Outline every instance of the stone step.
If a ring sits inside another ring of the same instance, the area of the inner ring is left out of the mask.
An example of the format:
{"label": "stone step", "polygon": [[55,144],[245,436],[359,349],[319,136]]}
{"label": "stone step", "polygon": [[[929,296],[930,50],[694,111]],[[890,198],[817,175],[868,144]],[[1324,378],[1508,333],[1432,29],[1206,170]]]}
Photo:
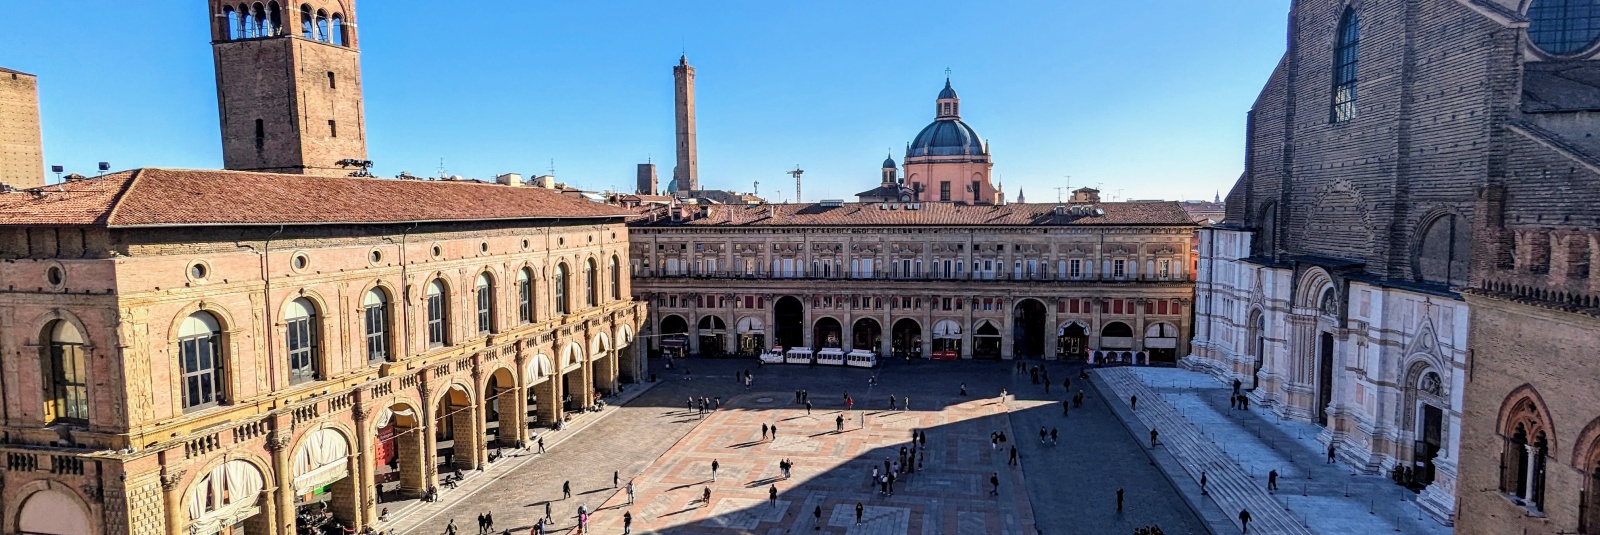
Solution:
{"label": "stone step", "polygon": [[1160,396],[1145,385],[1127,368],[1105,368],[1093,371],[1109,386],[1121,404],[1128,405],[1131,396],[1139,396],[1139,408],[1131,411],[1145,428],[1159,430],[1158,442],[1178,459],[1189,477],[1198,482],[1202,469],[1207,475],[1207,496],[1222,510],[1232,515],[1245,508],[1252,514],[1252,533],[1310,534],[1298,515],[1286,508],[1266,491],[1264,483],[1258,483],[1223,451]]}

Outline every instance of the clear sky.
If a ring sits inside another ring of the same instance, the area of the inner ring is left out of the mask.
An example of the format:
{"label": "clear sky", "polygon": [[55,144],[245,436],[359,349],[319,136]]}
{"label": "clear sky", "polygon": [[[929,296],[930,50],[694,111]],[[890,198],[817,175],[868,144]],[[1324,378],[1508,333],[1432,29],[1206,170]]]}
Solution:
{"label": "clear sky", "polygon": [[[672,67],[684,50],[697,71],[700,186],[758,193],[774,201],[793,200],[793,181],[784,173],[798,165],[805,169],[805,199],[845,198],[876,185],[885,152],[900,160],[906,143],[933,118],[933,103],[948,67],[961,98],[963,118],[990,142],[997,174],[1013,201],[1020,189],[1034,202],[1054,202],[1058,186],[1096,185],[1117,198],[1207,198],[1229,188],[1242,170],[1245,115],[1284,48],[1287,0],[969,1],[483,1],[359,0],[369,151],[377,175],[436,175],[442,159],[448,174],[487,178],[500,173],[545,174],[553,163],[559,180],[590,189],[632,189],[635,164],[654,158],[664,187],[674,162]],[[148,166],[216,168],[222,163],[205,1],[6,0],[7,30],[0,33],[0,65],[40,75],[46,163],[91,176],[96,161],[110,161],[114,169]]]}

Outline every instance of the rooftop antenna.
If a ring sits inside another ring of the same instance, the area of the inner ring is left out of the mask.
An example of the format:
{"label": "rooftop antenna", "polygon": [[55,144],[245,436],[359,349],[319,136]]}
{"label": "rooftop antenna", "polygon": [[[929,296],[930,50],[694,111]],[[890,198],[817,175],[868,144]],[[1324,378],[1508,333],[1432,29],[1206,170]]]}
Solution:
{"label": "rooftop antenna", "polygon": [[446,174],[445,161],[442,156],[439,161],[438,176],[439,178],[443,178],[447,176]]}
{"label": "rooftop antenna", "polygon": [[549,173],[552,177],[556,175],[556,170],[555,165],[553,157],[550,161],[549,169]]}
{"label": "rooftop antenna", "polygon": [[793,176],[795,178],[796,186],[796,195],[795,202],[797,203],[801,202],[801,176],[803,175],[804,171],[797,165],[795,169],[786,173]]}
{"label": "rooftop antenna", "polygon": [[1116,195],[1114,198],[1115,200],[1120,201],[1124,200],[1122,192],[1124,191],[1124,190],[1120,188],[1116,190]]}
{"label": "rooftop antenna", "polygon": [[753,186],[754,190],[752,194],[753,195],[755,196],[759,196],[759,184],[760,184],[759,180],[755,180]]}

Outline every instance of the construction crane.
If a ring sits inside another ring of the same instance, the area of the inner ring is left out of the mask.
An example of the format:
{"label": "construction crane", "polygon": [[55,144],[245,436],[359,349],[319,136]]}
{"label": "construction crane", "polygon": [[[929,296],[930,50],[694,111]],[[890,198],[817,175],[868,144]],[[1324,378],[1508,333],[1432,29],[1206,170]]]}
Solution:
{"label": "construction crane", "polygon": [[803,175],[804,171],[797,165],[795,169],[786,173],[794,177],[796,184],[796,195],[795,202],[797,203],[801,202],[801,176]]}

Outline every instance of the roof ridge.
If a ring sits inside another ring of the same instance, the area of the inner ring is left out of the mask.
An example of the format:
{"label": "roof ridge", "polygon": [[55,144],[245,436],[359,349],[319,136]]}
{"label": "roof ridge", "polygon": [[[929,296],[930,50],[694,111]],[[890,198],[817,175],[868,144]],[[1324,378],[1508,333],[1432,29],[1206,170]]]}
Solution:
{"label": "roof ridge", "polygon": [[122,207],[122,202],[126,196],[132,189],[135,183],[139,181],[147,168],[136,168],[131,171],[131,175],[125,183],[120,191],[116,193],[111,202],[111,207],[96,223],[108,226],[112,226],[112,222],[119,214]]}

